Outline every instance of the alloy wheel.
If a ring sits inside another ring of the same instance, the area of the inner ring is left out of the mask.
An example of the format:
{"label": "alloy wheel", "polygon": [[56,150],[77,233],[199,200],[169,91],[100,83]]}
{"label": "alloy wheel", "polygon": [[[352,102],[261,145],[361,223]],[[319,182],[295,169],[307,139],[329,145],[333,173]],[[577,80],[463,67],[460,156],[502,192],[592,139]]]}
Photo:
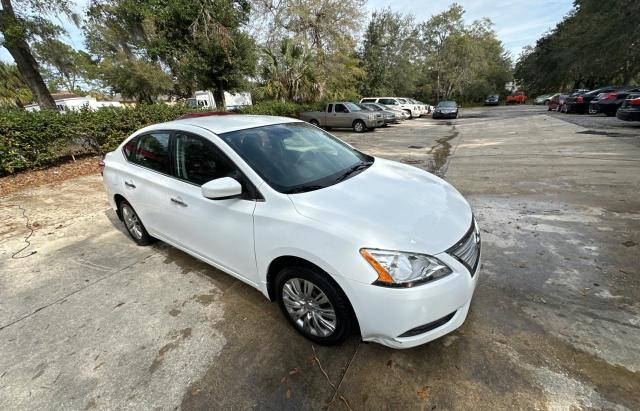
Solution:
{"label": "alloy wheel", "polygon": [[142,238],[143,234],[142,230],[142,226],[138,217],[134,211],[127,205],[122,206],[122,215],[125,225],[130,233],[138,240]]}
{"label": "alloy wheel", "polygon": [[311,282],[307,280],[299,278],[291,278],[284,283],[282,291],[282,300],[285,308],[288,314],[295,324],[304,331],[314,336],[321,337],[327,337],[335,332],[337,324],[337,316],[333,306],[328,298],[320,288]]}

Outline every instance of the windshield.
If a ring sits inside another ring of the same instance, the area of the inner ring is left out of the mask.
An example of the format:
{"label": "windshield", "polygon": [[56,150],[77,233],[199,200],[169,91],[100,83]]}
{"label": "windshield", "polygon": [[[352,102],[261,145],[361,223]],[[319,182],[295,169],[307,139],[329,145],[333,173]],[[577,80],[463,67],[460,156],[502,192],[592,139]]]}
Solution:
{"label": "windshield", "polygon": [[373,163],[373,158],[357,151],[345,143],[322,130],[302,122],[294,122],[253,128],[220,134],[221,138],[240,155],[265,182],[279,192],[290,194],[315,190],[335,184],[365,169]]}
{"label": "windshield", "polygon": [[366,111],[375,111],[379,110],[374,106],[369,105],[371,104],[355,104],[363,110]]}
{"label": "windshield", "polygon": [[350,112],[353,112],[362,111],[363,109],[354,103],[349,102],[345,102],[344,105],[348,108]]}
{"label": "windshield", "polygon": [[456,103],[453,101],[443,101],[438,103],[438,107],[443,108],[454,108],[456,107]]}

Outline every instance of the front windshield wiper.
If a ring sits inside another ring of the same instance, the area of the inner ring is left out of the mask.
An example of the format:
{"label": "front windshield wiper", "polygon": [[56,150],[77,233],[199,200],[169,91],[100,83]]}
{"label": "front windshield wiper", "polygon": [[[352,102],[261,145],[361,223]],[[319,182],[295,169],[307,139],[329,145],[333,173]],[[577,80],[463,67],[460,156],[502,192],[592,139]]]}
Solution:
{"label": "front windshield wiper", "polygon": [[353,166],[346,170],[345,171],[341,176],[336,179],[336,183],[339,182],[346,180],[349,177],[358,172],[367,168],[372,164],[373,164],[373,161],[366,161],[368,162],[363,161]]}
{"label": "front windshield wiper", "polygon": [[321,189],[327,187],[326,185],[303,185],[291,189],[286,192],[288,194],[302,193],[315,190]]}

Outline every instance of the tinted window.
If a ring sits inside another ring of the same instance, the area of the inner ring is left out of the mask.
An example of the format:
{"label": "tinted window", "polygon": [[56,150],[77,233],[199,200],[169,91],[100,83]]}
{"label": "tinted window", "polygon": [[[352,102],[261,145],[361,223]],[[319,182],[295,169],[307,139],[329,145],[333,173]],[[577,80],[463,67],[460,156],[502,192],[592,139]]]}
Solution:
{"label": "tinted window", "polygon": [[177,133],[175,136],[175,173],[176,177],[197,185],[201,185],[214,179],[229,176],[234,176],[235,168],[222,152],[211,142],[201,137],[189,134]]}
{"label": "tinted window", "polygon": [[280,192],[291,193],[298,191],[308,191],[337,183],[344,172],[355,165],[371,161],[371,158],[355,150],[322,130],[304,123],[286,123],[243,130],[220,134],[220,137],[230,146],[272,187]]}
{"label": "tinted window", "polygon": [[375,103],[376,99],[374,98],[366,98],[362,99],[361,103]]}
{"label": "tinted window", "polygon": [[170,133],[162,132],[142,135],[136,138],[135,146],[129,144],[125,145],[125,154],[130,161],[139,165],[162,173],[169,174],[169,145]]}
{"label": "tinted window", "polygon": [[396,105],[398,104],[396,100],[392,99],[380,99],[379,102],[386,105]]}
{"label": "tinted window", "polygon": [[456,102],[452,101],[441,101],[443,102],[439,102],[437,106],[443,108],[456,108]]}
{"label": "tinted window", "polygon": [[333,110],[333,104],[329,104],[327,108],[327,112],[331,113]]}
{"label": "tinted window", "polygon": [[344,104],[336,104],[335,107],[335,112],[338,113],[344,113],[348,112],[348,111]]}

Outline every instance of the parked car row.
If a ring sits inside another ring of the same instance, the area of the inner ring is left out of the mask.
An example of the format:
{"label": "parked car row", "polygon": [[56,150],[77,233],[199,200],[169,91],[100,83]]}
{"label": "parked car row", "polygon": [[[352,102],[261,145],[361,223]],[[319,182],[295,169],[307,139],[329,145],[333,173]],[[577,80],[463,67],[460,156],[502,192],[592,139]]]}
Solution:
{"label": "parked car row", "polygon": [[369,103],[374,103],[381,104],[389,108],[403,111],[407,114],[409,119],[415,118],[428,115],[431,111],[431,106],[422,102],[410,98],[402,97],[367,97],[360,100],[360,104]]}
{"label": "parked car row", "polygon": [[370,97],[361,99],[359,103],[345,101],[328,103],[323,111],[304,112],[300,113],[300,119],[308,122],[313,125],[327,129],[336,128],[350,128],[357,132],[363,132],[380,127],[385,127],[391,124],[396,124],[403,120],[416,118],[430,114],[433,108],[429,105],[409,98],[387,97]]}
{"label": "parked car row", "polygon": [[635,121],[639,120],[637,110],[640,110],[640,87],[630,87],[608,86],[593,90],[586,90],[582,89],[574,90],[567,94],[558,94],[550,95],[548,103],[548,111],[556,111],[564,113],[572,113],[583,114],[588,113],[593,115],[602,113],[610,117],[617,116],[620,120]]}

